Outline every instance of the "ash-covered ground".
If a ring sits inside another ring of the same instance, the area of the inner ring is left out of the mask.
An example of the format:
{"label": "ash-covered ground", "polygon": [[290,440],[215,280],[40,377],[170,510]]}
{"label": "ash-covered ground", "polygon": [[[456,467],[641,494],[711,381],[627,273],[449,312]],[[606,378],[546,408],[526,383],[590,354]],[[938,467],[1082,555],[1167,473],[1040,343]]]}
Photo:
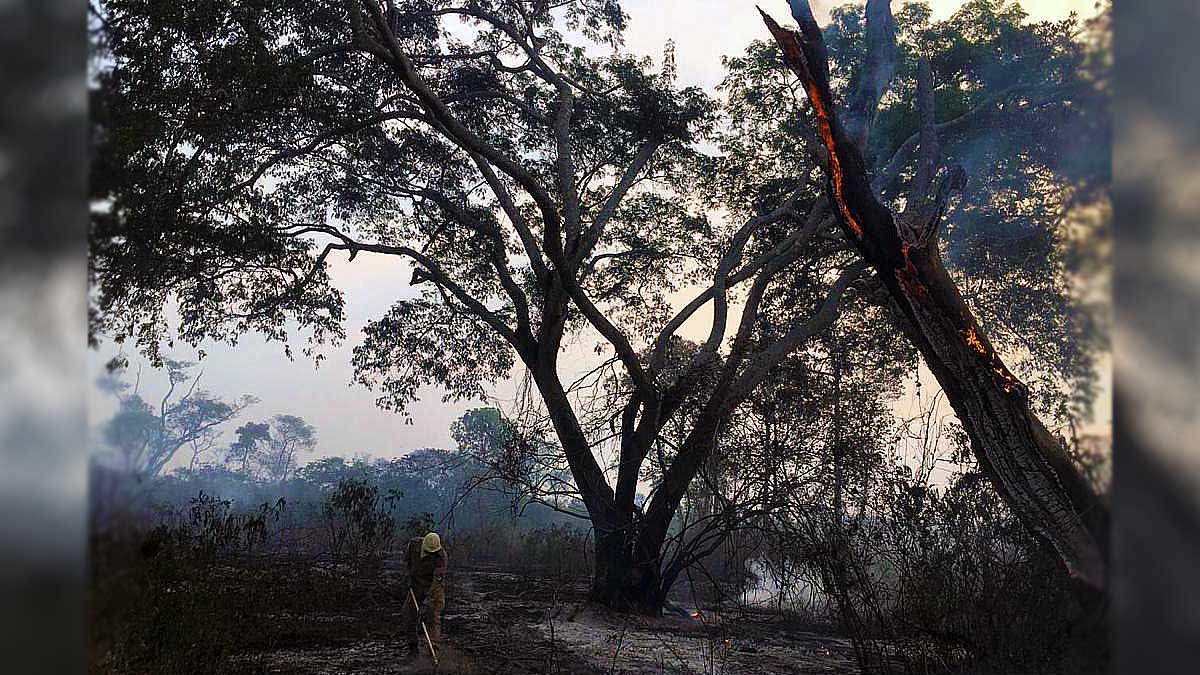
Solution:
{"label": "ash-covered ground", "polygon": [[779,612],[741,609],[720,614],[698,607],[676,608],[655,619],[612,614],[585,601],[586,579],[549,578],[516,574],[491,567],[452,570],[443,622],[444,635],[436,669],[424,648],[410,655],[400,628],[402,578],[397,570],[386,570],[375,578],[358,580],[342,579],[337,583],[348,583],[351,596],[335,612],[315,601],[310,612],[295,608],[246,618],[256,624],[282,627],[278,633],[255,648],[228,656],[232,667],[256,672],[325,675],[426,673],[481,674],[577,673],[583,675],[660,673],[730,675],[813,673],[856,673],[851,644],[832,630],[803,626]]}

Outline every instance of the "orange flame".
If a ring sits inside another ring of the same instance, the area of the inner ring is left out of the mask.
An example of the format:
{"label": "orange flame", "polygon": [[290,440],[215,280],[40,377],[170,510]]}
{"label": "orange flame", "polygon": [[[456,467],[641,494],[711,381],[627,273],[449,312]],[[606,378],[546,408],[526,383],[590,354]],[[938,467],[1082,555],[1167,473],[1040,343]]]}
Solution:
{"label": "orange flame", "polygon": [[852,215],[845,200],[843,184],[843,171],[836,150],[836,144],[833,135],[829,111],[819,92],[812,78],[804,78],[804,85],[818,119],[818,130],[829,156],[830,168],[830,173],[833,185],[835,200],[842,215],[854,234],[861,240],[864,236],[862,227]]}
{"label": "orange flame", "polygon": [[966,343],[981,354],[985,354],[987,350],[985,346],[978,337],[976,330],[974,326],[970,326],[966,332]]}
{"label": "orange flame", "polygon": [[[763,12],[764,19],[785,53],[786,60],[790,61],[800,78],[817,117],[818,131],[829,156],[829,171],[835,200],[840,213],[855,237],[861,241],[864,237],[864,229],[851,213],[845,198],[843,170],[836,149],[830,110],[808,69],[805,56],[799,42],[800,38],[794,33],[781,28]],[[990,350],[981,340],[974,324],[969,317],[963,317],[969,326],[962,333],[968,346],[989,360],[989,366],[1004,392],[1010,393],[1024,386],[1004,365],[998,354]],[[897,279],[908,293],[919,298],[927,296],[927,292],[910,257],[909,244],[904,241],[901,246],[905,265],[895,270]],[[700,613],[696,612],[692,615],[697,618]]]}
{"label": "orange flame", "polygon": [[[1011,393],[1022,386],[1020,382],[1004,365],[998,353],[989,350],[979,337],[976,327],[973,323],[963,332],[966,344],[982,356],[988,357],[990,368],[1004,392]],[[965,321],[970,321],[969,317],[964,317]]]}

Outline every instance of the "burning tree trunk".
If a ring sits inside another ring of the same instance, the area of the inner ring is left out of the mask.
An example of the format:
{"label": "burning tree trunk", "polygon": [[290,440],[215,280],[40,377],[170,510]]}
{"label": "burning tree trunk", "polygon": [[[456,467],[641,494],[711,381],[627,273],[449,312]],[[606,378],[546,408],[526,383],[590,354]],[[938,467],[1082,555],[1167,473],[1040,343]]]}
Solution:
{"label": "burning tree trunk", "polygon": [[1107,508],[1055,438],[1031,410],[1027,388],[1010,372],[988,339],[941,261],[936,234],[950,192],[961,188],[962,170],[938,171],[939,151],[933,116],[931,75],[927,64],[921,63],[918,92],[922,121],[916,177],[903,213],[894,214],[877,199],[862,152],[878,104],[891,79],[895,63],[895,26],[887,0],[867,2],[867,56],[843,122],[833,106],[825,44],[807,2],[791,0],[792,11],[800,32],[782,28],[764,12],[764,20],[782,51],[784,60],[801,80],[815,113],[818,130],[828,155],[829,198],[845,232],[882,280],[899,323],[939,382],[971,440],[974,453],[992,483],[1021,521],[1052,547],[1071,575],[1087,587],[1103,593],[1107,575]]}

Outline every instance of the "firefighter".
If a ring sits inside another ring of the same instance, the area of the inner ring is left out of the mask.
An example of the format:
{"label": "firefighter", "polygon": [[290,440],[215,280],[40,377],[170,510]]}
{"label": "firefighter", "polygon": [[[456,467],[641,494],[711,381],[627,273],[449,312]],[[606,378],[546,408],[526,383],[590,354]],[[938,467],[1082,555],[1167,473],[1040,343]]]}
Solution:
{"label": "firefighter", "polygon": [[448,561],[446,552],[437,533],[431,532],[421,537],[415,537],[409,540],[406,553],[406,561],[410,593],[406,590],[405,606],[402,611],[411,655],[416,655],[426,638],[419,621],[423,621],[434,648],[438,647],[441,634],[440,628],[441,614],[445,604],[445,593],[444,584]]}

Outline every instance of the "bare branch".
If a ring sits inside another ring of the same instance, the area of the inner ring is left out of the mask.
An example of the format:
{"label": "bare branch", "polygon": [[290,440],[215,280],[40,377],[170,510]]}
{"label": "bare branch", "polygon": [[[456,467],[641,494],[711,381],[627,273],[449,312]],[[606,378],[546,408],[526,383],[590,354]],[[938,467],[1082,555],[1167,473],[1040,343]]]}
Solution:
{"label": "bare branch", "polygon": [[493,268],[497,271],[497,277],[509,298],[513,301],[518,320],[517,332],[525,339],[531,340],[530,325],[530,311],[528,298],[512,276],[508,266],[506,241],[500,229],[492,224],[482,222],[454,203],[444,194],[436,190],[426,190],[419,193],[435,202],[449,216],[456,222],[488,237],[491,244],[489,252]]}
{"label": "bare branch", "polygon": [[751,236],[760,228],[790,215],[794,214],[794,204],[801,194],[802,188],[796,188],[780,206],[770,213],[747,222],[735,235],[729,248],[718,265],[713,284],[714,315],[708,338],[701,348],[701,352],[714,355],[725,335],[728,313],[728,295],[726,285],[727,276],[734,265],[740,262],[744,249]]}
{"label": "bare branch", "polygon": [[860,259],[851,264],[839,277],[830,290],[821,306],[817,310],[807,321],[792,328],[781,338],[756,357],[741,375],[731,389],[732,392],[748,392],[753,390],[773,367],[777,365],[809,339],[829,327],[837,319],[841,298],[852,283],[860,279],[869,266],[866,261]]}
{"label": "bare branch", "polygon": [[[571,149],[570,126],[574,105],[574,93],[570,87],[564,84],[559,86],[554,130],[556,153],[555,167],[566,232],[565,250],[572,250],[577,245],[581,232],[579,193],[575,178],[575,166]],[[544,232],[544,248],[562,274],[569,274],[573,271],[567,261],[561,236],[555,227],[547,226]]]}
{"label": "bare branch", "polygon": [[564,274],[562,279],[569,295],[593,327],[612,345],[636,386],[650,399],[657,398],[657,391],[652,381],[645,371],[636,351],[627,336],[600,311],[587,295],[576,279]]}
{"label": "bare branch", "polygon": [[[896,40],[896,24],[890,8],[890,0],[867,0],[865,11],[866,16],[865,37],[867,51],[865,61],[855,74],[856,81],[848,100],[844,123],[847,134],[860,148],[865,148],[878,111],[879,102],[891,83],[899,58]],[[794,0],[792,4],[794,10],[800,0]]]}

